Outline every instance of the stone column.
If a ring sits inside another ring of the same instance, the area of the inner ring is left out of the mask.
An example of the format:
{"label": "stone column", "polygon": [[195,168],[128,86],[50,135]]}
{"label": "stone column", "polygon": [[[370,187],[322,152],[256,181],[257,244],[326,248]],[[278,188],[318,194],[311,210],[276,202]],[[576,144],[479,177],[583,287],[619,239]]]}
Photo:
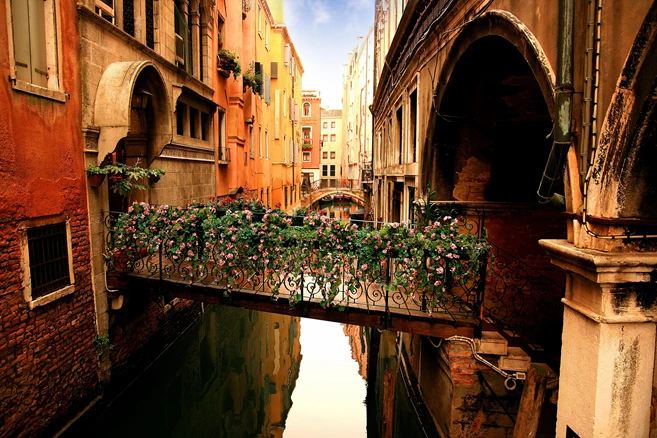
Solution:
{"label": "stone column", "polygon": [[[566,297],[562,300],[564,304],[564,322],[557,419],[557,437],[575,436],[584,437],[649,437],[655,351],[657,285],[654,281],[654,271],[657,264],[657,253],[612,253],[578,248],[564,240],[543,240],[540,244],[550,252],[552,262],[567,272]],[[568,428],[575,433],[567,435]]]}

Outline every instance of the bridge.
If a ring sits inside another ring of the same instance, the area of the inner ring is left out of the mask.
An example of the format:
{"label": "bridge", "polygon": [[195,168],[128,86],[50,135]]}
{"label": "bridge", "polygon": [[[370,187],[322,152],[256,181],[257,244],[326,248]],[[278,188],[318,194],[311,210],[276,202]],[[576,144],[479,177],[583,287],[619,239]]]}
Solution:
{"label": "bridge", "polygon": [[[455,216],[441,223],[430,220],[431,225],[402,226],[398,224],[381,224],[378,229],[362,228],[323,216],[289,217],[280,212],[226,211],[211,203],[178,207],[134,204],[129,213],[114,217],[108,216],[108,269],[111,282],[121,282],[123,287],[114,294],[150,293],[263,311],[444,338],[456,335],[473,337],[485,321],[495,323],[500,330],[530,338],[523,330],[547,306],[545,296],[562,294],[562,288],[494,245],[483,242],[483,210],[445,207],[429,210],[444,220],[446,212]],[[494,254],[494,261],[488,261],[488,253]]]}
{"label": "bridge", "polygon": [[321,180],[313,182],[310,186],[302,186],[302,193],[301,206],[306,208],[311,206],[327,196],[332,198],[338,195],[347,195],[351,201],[362,206],[366,206],[365,194],[359,181],[347,180]]}

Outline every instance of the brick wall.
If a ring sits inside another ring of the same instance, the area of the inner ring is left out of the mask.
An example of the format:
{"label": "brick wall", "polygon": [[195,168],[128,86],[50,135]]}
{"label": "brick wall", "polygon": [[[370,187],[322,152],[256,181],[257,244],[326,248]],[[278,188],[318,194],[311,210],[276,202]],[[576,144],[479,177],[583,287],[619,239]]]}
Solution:
{"label": "brick wall", "polygon": [[0,436],[48,436],[61,427],[98,393],[98,361],[94,346],[95,330],[93,295],[90,282],[89,245],[85,201],[71,202],[71,223],[75,292],[46,305],[30,310],[23,294],[20,239],[17,220],[22,219],[19,209],[0,209],[0,282],[2,286],[0,293],[0,415]]}

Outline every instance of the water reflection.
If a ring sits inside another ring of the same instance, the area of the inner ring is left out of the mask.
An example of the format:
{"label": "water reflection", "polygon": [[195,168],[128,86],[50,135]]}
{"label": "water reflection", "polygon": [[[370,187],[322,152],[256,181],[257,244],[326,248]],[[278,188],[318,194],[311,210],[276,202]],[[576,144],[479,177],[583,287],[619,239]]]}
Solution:
{"label": "water reflection", "polygon": [[301,358],[299,336],[299,318],[224,307],[211,307],[195,326],[189,330],[104,412],[98,420],[89,427],[89,436],[124,437],[149,437],[154,436],[193,437],[282,437],[287,417],[292,404],[291,397],[298,375]]}
{"label": "water reflection", "polygon": [[359,207],[358,205],[349,201],[331,201],[327,202],[321,201],[317,204],[317,208],[323,211],[327,215],[339,219],[349,219],[351,213],[355,212]]}
{"label": "water reflection", "polygon": [[[395,348],[396,333],[372,331],[366,328],[220,306],[213,306],[149,368],[107,407],[95,421],[78,422],[67,436],[132,437],[245,437],[290,438],[304,437],[378,438],[381,432],[382,376],[386,368],[399,370]],[[395,437],[425,436],[414,420],[413,410],[397,371],[394,423]]]}
{"label": "water reflection", "polygon": [[366,410],[364,402],[366,394],[365,382],[359,374],[359,365],[351,359],[350,346],[340,324],[308,319],[301,319],[301,340],[303,361],[295,391],[292,397],[294,405],[290,413],[285,433],[285,438],[327,438],[340,437],[351,438],[366,437]]}

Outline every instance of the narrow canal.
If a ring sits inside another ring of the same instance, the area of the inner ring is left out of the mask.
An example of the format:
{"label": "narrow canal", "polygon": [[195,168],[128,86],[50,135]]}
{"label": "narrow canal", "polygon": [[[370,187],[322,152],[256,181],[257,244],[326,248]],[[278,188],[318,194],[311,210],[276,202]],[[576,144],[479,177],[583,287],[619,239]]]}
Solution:
{"label": "narrow canal", "polygon": [[[131,384],[112,401],[104,401],[105,409],[97,418],[76,424],[66,436],[133,437],[283,437],[287,438],[306,437],[376,438],[380,433],[381,416],[366,405],[369,329],[229,307],[211,306],[206,308],[204,314]],[[398,400],[395,417],[400,419],[395,437],[427,437],[413,419],[417,416],[407,401]],[[396,393],[404,397],[402,390]]]}

